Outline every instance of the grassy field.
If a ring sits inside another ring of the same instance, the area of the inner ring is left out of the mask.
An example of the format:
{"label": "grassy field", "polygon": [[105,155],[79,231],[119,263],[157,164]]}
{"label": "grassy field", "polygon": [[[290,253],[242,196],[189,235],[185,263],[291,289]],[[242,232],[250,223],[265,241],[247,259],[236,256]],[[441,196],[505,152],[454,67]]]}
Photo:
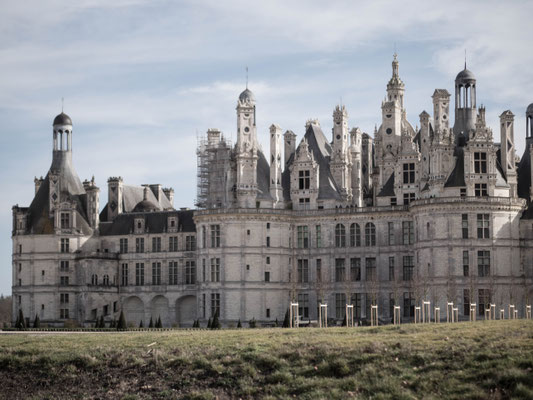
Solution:
{"label": "grassy field", "polygon": [[518,398],[533,399],[533,321],[518,320],[432,325],[404,325],[400,327],[305,329],[263,329],[93,334],[89,333],[0,335],[0,396],[7,399],[30,398],[168,399],[287,398],[317,399],[374,398],[411,399],[415,398],[496,399]]}

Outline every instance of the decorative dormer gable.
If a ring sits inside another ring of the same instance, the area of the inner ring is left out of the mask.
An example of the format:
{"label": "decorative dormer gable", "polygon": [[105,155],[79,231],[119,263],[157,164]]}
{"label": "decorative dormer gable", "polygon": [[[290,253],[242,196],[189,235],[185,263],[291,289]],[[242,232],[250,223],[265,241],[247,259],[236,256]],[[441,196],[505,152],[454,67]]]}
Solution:
{"label": "decorative dormer gable", "polygon": [[319,188],[319,166],[310,150],[305,137],[296,150],[294,161],[289,168],[291,179],[291,189],[290,194],[294,209],[303,209],[316,208],[316,204]]}

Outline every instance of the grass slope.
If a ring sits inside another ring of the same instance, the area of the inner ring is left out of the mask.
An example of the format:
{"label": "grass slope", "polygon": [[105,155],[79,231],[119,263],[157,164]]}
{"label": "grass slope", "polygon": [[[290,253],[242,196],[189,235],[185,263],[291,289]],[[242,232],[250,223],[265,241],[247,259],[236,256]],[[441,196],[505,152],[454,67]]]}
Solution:
{"label": "grass slope", "polygon": [[404,325],[400,327],[307,329],[292,330],[280,329],[91,334],[77,333],[46,335],[25,334],[15,335],[0,335],[0,397],[9,399],[30,398],[170,399],[283,398],[300,398],[304,399],[385,398],[403,399],[424,398],[480,399],[533,398],[533,321],[518,320],[434,325]]}

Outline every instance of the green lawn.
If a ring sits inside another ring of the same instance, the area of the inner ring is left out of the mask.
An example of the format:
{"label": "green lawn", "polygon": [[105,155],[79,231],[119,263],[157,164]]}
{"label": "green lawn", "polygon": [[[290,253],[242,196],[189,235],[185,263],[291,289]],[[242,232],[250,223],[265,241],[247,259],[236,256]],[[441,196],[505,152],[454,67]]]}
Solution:
{"label": "green lawn", "polygon": [[23,398],[57,398],[162,399],[179,398],[190,399],[263,398],[343,398],[392,398],[396,399],[431,398],[482,399],[533,398],[533,321],[518,320],[469,323],[391,326],[375,328],[281,329],[255,329],[212,331],[184,331],[98,334],[76,333],[45,335],[24,334],[16,335],[0,335],[0,396],[10,399]]}

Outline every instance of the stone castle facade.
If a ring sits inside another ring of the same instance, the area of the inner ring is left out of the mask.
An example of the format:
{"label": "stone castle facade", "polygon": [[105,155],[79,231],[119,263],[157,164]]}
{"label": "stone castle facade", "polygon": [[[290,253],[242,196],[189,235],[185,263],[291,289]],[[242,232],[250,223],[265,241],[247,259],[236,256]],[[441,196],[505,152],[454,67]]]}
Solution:
{"label": "stone castle facade", "polygon": [[[198,148],[197,210],[174,209],[173,190],[156,185],[130,186],[119,177],[108,178],[108,201],[100,213],[99,189],[93,180],[81,182],[72,165],[72,120],[65,114],[58,115],[53,122],[53,162],[45,178],[35,179],[35,198],[29,207],[13,206],[13,309],[57,326],[70,319],[87,326],[103,315],[106,320],[116,319],[122,309],[131,325],[161,317],[164,326],[190,326],[196,318],[205,323],[217,310],[224,325],[254,319],[266,324],[283,318],[291,300],[298,303],[300,317],[317,320],[318,303],[328,303],[329,316],[342,321],[346,304],[353,304],[355,319],[370,319],[370,305],[378,305],[381,320],[390,322],[394,305],[400,305],[403,318],[413,318],[415,306],[426,300],[446,311],[446,303],[452,301],[466,318],[473,303],[481,316],[490,302],[500,308],[514,303],[521,315],[533,296],[533,162],[533,103],[526,110],[526,149],[521,159],[515,154],[514,115],[509,109],[500,115],[500,143],[495,142],[491,128],[486,125],[484,106],[477,108],[475,76],[466,67],[456,76],[454,100],[445,88],[433,92],[433,116],[424,111],[419,116],[420,129],[409,124],[404,106],[405,86],[399,75],[399,63],[395,54],[382,108],[382,125],[371,136],[357,128],[349,129],[346,106],[335,106],[331,141],[325,136],[317,120],[308,120],[302,139],[274,124],[270,127],[270,155],[263,152],[257,138],[255,97],[247,87],[237,101],[237,143],[232,146],[217,129],[210,129]],[[454,124],[450,127],[450,107],[454,107]]]}

